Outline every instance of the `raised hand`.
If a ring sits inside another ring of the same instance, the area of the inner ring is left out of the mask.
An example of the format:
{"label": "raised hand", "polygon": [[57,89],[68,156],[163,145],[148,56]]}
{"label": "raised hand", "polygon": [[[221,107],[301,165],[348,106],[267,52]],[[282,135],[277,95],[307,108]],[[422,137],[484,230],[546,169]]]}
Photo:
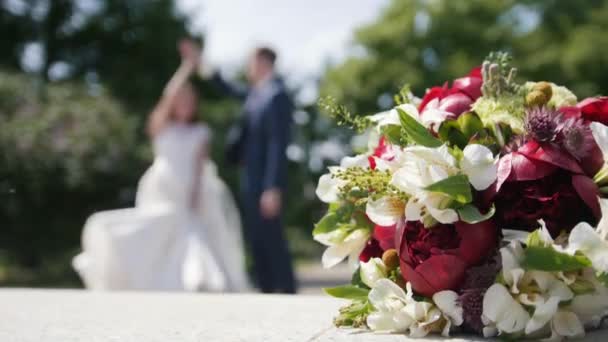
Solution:
{"label": "raised hand", "polygon": [[194,65],[198,65],[200,62],[201,50],[199,45],[193,40],[188,38],[183,38],[185,39],[181,39],[178,45],[178,49],[183,62],[187,62]]}

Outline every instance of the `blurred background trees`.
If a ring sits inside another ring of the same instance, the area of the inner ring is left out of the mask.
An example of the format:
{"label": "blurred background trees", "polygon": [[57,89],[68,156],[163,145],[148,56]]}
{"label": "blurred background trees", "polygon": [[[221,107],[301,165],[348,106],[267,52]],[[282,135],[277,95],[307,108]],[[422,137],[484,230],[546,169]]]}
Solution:
{"label": "blurred background trees", "polygon": [[[132,205],[138,179],[151,160],[150,148],[142,129],[143,119],[158,97],[164,84],[179,62],[174,44],[188,31],[188,19],[176,11],[172,0],[1,0],[0,5],[0,217],[0,284],[73,286],[79,283],[70,266],[70,258],[78,251],[80,231],[87,216],[96,211]],[[356,31],[353,43],[354,53],[341,64],[329,67],[324,75],[319,75],[321,94],[334,96],[357,112],[368,114],[392,106],[392,94],[408,82],[419,96],[429,87],[465,74],[493,50],[510,50],[522,77],[565,84],[584,97],[608,92],[608,57],[601,48],[608,43],[608,0],[528,0],[514,1],[392,0],[377,21]],[[327,163],[333,163],[352,148],[351,142],[366,142],[335,126],[311,104],[302,104],[293,117],[296,124],[293,143],[288,152],[291,163],[286,217],[291,247],[298,258],[316,256],[321,248],[311,241],[310,231],[323,206],[314,197],[315,182]],[[213,127],[216,136],[212,153],[224,177],[235,190],[236,170],[223,162],[223,136],[237,112],[238,104],[221,98],[206,85],[202,84],[201,117]]]}
{"label": "blurred background trees", "polygon": [[536,80],[549,80],[569,87],[581,96],[595,95],[608,88],[608,58],[599,47],[607,45],[608,37],[604,32],[608,29],[608,0],[594,0],[579,2],[563,0],[448,1],[393,0],[378,21],[357,31],[354,44],[359,47],[358,54],[350,58],[341,65],[328,70],[322,88],[323,94],[331,94],[360,113],[369,113],[391,105],[392,95],[405,83],[409,83],[419,96],[424,94],[425,89],[466,74],[473,67],[480,64],[489,51],[502,50],[511,52],[521,77]]}

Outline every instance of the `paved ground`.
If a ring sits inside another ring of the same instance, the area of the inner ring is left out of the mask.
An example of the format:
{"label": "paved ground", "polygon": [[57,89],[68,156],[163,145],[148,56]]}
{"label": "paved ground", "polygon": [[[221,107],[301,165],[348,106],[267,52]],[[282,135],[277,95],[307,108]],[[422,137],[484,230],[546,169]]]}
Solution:
{"label": "paved ground", "polygon": [[[331,341],[378,342],[439,341],[437,337],[413,340],[401,335],[374,334],[355,330],[340,330],[331,326],[332,317],[343,302],[324,296],[229,295],[170,293],[115,292],[107,293],[78,290],[0,290],[0,342],[210,342],[219,341],[274,342],[299,341],[306,342]],[[588,334],[586,341],[608,341],[608,333]],[[476,341],[460,337],[450,341]]]}
{"label": "paved ground", "polygon": [[322,288],[328,287],[332,287],[349,283],[353,272],[345,262],[331,269],[323,269],[319,261],[318,263],[309,263],[300,265],[296,268],[296,272],[299,284],[299,294],[310,295],[318,295],[322,294]]}

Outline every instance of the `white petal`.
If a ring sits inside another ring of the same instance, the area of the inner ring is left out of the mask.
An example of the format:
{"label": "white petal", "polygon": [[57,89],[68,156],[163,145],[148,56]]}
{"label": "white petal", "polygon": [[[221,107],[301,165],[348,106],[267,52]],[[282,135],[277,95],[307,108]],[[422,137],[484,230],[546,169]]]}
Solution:
{"label": "white petal", "polygon": [[347,236],[344,238],[344,242],[353,246],[353,250],[358,248],[360,246],[365,245],[370,236],[370,232],[366,229],[356,229],[356,230],[352,232]]}
{"label": "white petal", "polygon": [[342,186],[344,182],[339,179],[333,178],[330,173],[322,175],[319,179],[318,184],[315,192],[318,198],[322,201],[326,203],[331,203],[339,201],[338,195],[340,186]]}
{"label": "white petal", "polygon": [[487,338],[496,336],[498,335],[498,331],[496,328],[496,327],[491,326],[487,326],[483,328],[482,333],[483,331],[483,336]]}
{"label": "white petal", "polygon": [[553,316],[557,311],[560,298],[556,297],[552,297],[545,302],[536,307],[532,317],[528,322],[525,329],[525,333],[528,335],[539,330],[545,326],[549,322]]}
{"label": "white petal", "polygon": [[608,296],[604,295],[588,294],[582,294],[574,297],[571,303],[570,308],[582,321],[584,325],[594,327],[599,324],[602,318],[608,314]]}
{"label": "white petal", "polygon": [[433,304],[427,302],[423,302],[411,301],[402,310],[406,312],[415,320],[419,322],[427,322],[427,316],[430,311],[433,307]]}
{"label": "white petal", "polygon": [[366,155],[357,155],[355,156],[347,156],[342,159],[340,165],[340,167],[345,169],[348,168],[356,167],[367,168],[369,167],[369,163],[368,156]]}
{"label": "white petal", "polygon": [[445,224],[450,224],[458,221],[459,219],[457,212],[453,209],[440,209],[430,206],[426,207],[430,215],[434,218],[439,222]]}
{"label": "white petal", "polygon": [[387,277],[387,272],[386,267],[380,258],[372,258],[367,262],[360,262],[360,274],[362,282],[371,288],[373,288],[378,280],[382,279]]}
{"label": "white petal", "polygon": [[436,306],[447,316],[451,319],[455,326],[460,326],[463,322],[463,308],[459,305],[458,298],[458,294],[453,291],[441,291],[434,294],[432,298]]}
{"label": "white petal", "polygon": [[[446,119],[448,117],[452,115],[452,113],[440,109],[434,108],[429,108],[428,103],[427,106],[423,112],[422,119],[424,127],[431,128],[434,132],[438,132],[440,126]],[[434,101],[438,99],[434,99]]]}
{"label": "white petal", "polygon": [[366,213],[370,220],[374,223],[381,226],[391,226],[396,224],[404,214],[404,209],[405,207],[402,201],[396,198],[382,197],[375,201],[370,199],[367,203],[366,208]]}
{"label": "white petal", "polygon": [[510,244],[504,247],[499,250],[501,255],[502,263],[502,272],[504,280],[510,285],[515,285],[513,270],[521,269],[520,263],[523,257],[523,250],[520,242],[516,241],[512,241]]}
{"label": "white petal", "polygon": [[371,304],[377,309],[381,311],[388,311],[393,312],[401,309],[405,305],[406,297],[404,290],[393,282],[387,279],[379,279],[369,293],[368,297]]}
{"label": "white petal", "polygon": [[585,331],[583,326],[577,315],[572,312],[561,310],[554,315],[552,322],[552,330],[556,332],[560,336],[571,338],[581,338],[585,335]]}
{"label": "white petal", "polygon": [[461,161],[461,167],[463,171],[468,177],[470,182],[477,191],[486,190],[490,185],[494,183],[497,177],[498,159],[495,159],[490,149],[482,145],[476,144],[472,144],[465,147],[463,151],[463,158]]}
{"label": "white petal", "polygon": [[547,228],[546,225],[545,221],[543,219],[539,219],[538,222],[540,226],[539,232],[539,236],[542,242],[546,245],[552,245],[554,242],[553,238],[551,237],[550,233]]}
{"label": "white petal", "polygon": [[502,284],[494,284],[489,288],[484,296],[483,303],[483,316],[495,323],[498,330],[507,333],[515,333],[523,331],[530,317],[527,311],[518,303],[512,297],[508,290]]}
{"label": "white petal", "polygon": [[375,331],[384,332],[393,332],[398,333],[407,331],[413,320],[406,315],[389,312],[378,311],[370,314],[367,319],[367,324],[371,330]]}
{"label": "white petal", "polygon": [[600,238],[596,231],[588,224],[584,222],[577,224],[571,232],[569,237],[568,250],[572,254],[577,251],[581,252],[590,259],[594,268],[599,271],[608,272],[608,243]]}
{"label": "white petal", "polygon": [[330,268],[338,264],[346,258],[350,254],[350,250],[343,244],[340,244],[328,247],[324,252],[322,256],[322,264],[324,268]]}
{"label": "white petal", "polygon": [[602,216],[602,217],[599,222],[597,228],[596,226],[596,231],[602,240],[607,241],[608,239],[608,199],[602,198],[599,199]]}
{"label": "white petal", "polygon": [[422,216],[422,210],[423,206],[416,198],[412,197],[411,197],[406,205],[405,210],[405,216],[407,221],[417,221],[421,220]]}
{"label": "white petal", "polygon": [[597,144],[601,150],[605,160],[608,159],[608,145],[608,127],[598,122],[591,122],[590,126],[593,136]]}

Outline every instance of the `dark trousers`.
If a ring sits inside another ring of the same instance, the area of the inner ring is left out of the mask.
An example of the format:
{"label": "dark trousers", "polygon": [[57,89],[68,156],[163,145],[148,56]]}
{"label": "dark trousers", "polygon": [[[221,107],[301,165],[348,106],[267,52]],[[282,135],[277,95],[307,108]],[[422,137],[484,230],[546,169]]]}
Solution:
{"label": "dark trousers", "polygon": [[280,217],[268,220],[262,217],[259,206],[260,200],[260,195],[242,194],[242,206],[244,213],[244,231],[246,243],[248,247],[253,260],[253,275],[258,286],[263,293],[295,293],[296,289],[291,259],[287,243],[284,237],[282,222]]}

